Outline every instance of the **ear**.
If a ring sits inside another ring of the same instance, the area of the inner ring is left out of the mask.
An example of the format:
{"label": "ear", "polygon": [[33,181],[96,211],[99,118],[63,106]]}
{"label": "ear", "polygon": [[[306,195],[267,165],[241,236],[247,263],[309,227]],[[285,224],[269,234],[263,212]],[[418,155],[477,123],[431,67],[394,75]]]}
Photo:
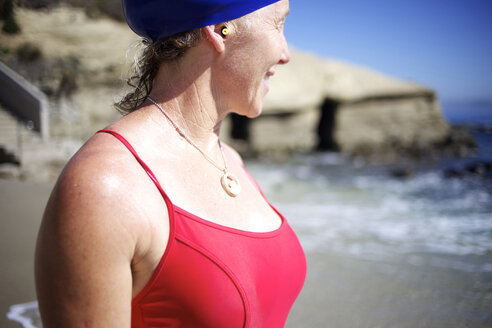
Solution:
{"label": "ear", "polygon": [[220,31],[220,26],[218,25],[209,25],[202,28],[205,34],[207,39],[210,43],[216,50],[217,52],[222,53],[224,52],[225,48],[225,40]]}

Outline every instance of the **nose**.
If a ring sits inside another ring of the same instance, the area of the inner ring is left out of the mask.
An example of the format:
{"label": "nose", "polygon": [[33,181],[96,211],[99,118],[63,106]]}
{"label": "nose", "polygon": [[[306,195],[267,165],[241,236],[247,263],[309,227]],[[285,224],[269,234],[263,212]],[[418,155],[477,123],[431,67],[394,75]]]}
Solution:
{"label": "nose", "polygon": [[279,60],[279,64],[283,65],[288,63],[289,62],[291,58],[287,42],[284,35],[283,39],[282,52],[281,56]]}
{"label": "nose", "polygon": [[279,64],[283,65],[288,63],[289,62],[291,57],[290,58],[290,53],[287,47],[284,52],[283,51],[281,58],[280,56]]}

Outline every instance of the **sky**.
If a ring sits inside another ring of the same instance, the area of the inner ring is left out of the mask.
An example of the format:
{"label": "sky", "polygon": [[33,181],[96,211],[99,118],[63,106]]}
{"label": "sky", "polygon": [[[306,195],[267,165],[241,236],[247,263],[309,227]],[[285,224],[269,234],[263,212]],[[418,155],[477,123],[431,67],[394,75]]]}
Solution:
{"label": "sky", "polygon": [[286,22],[285,33],[288,42],[294,48],[314,53],[322,57],[336,59],[373,69],[391,76],[419,83],[436,91],[441,101],[474,101],[478,100],[492,102],[492,0],[314,0],[290,0],[291,12]]}

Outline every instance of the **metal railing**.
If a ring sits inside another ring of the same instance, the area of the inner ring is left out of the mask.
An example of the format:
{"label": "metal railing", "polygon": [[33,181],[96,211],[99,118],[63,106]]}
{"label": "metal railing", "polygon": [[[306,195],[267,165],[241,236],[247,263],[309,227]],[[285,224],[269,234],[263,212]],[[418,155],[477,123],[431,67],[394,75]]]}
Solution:
{"label": "metal railing", "polygon": [[22,120],[28,122],[32,122],[32,129],[38,132],[44,140],[48,140],[50,135],[49,130],[49,120],[48,103],[46,95],[37,88],[0,61],[0,101],[11,111]]}

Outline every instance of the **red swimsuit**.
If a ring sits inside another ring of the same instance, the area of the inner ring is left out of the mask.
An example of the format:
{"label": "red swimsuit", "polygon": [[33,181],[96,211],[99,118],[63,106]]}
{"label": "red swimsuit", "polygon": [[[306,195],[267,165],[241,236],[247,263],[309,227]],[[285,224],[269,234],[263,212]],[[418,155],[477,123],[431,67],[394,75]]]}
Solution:
{"label": "red swimsuit", "polygon": [[289,312],[303,285],[306,272],[306,262],[304,254],[296,236],[283,216],[274,209],[282,219],[282,225],[277,230],[261,233],[240,230],[213,223],[196,216],[174,205],[165,193],[150,169],[139,157],[133,148],[121,135],[109,130],[100,130],[111,134],[120,140],[133,154],[159,189],[169,209],[170,235],[166,250],[148,283],[144,288],[132,301],[132,327],[209,327],[213,328],[258,327],[272,328],[284,326]]}

